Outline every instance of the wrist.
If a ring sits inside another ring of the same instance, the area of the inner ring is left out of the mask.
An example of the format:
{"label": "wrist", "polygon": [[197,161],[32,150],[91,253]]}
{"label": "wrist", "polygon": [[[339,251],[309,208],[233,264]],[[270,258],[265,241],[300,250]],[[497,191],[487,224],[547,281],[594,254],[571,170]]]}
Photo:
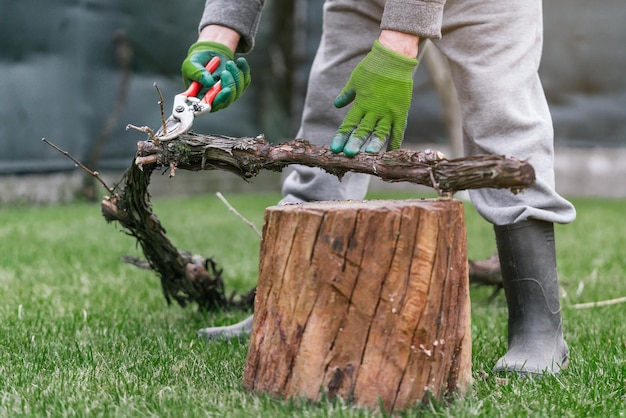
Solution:
{"label": "wrist", "polygon": [[408,57],[382,45],[381,41],[375,40],[371,51],[361,63],[364,69],[374,74],[384,74],[388,78],[401,81],[412,81],[412,77],[414,70],[418,63],[417,58],[413,57]]}
{"label": "wrist", "polygon": [[416,58],[418,53],[419,38],[417,35],[391,30],[382,30],[378,40],[385,47],[395,52],[410,58]]}
{"label": "wrist", "polygon": [[227,27],[218,25],[208,25],[201,30],[198,37],[198,42],[206,41],[217,42],[226,45],[234,53],[236,50],[241,37],[239,33]]}

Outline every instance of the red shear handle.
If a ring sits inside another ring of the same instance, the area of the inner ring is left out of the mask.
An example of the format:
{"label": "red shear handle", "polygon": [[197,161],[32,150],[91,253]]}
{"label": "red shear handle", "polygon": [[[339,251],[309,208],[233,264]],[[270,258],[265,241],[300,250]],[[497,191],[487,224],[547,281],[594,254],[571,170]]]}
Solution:
{"label": "red shear handle", "polygon": [[220,79],[215,85],[210,88],[201,101],[209,105],[212,105],[212,103],[217,95],[221,90],[221,81]]}
{"label": "red shear handle", "polygon": [[[187,90],[180,94],[189,97],[195,97],[199,93],[203,86],[197,81],[193,81],[190,85]],[[211,73],[217,69],[220,63],[220,58],[215,56],[208,62],[205,68]],[[213,99],[217,93],[221,90],[221,87],[218,87],[216,92],[213,95]],[[214,89],[220,83],[218,82],[212,87],[210,91]]]}

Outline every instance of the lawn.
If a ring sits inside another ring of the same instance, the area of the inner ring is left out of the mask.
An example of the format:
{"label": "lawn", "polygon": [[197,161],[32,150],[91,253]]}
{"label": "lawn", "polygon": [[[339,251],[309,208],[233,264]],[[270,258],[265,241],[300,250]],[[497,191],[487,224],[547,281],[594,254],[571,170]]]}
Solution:
{"label": "lawn", "polygon": [[[120,255],[142,255],[133,239],[101,217],[98,205],[78,203],[52,207],[17,206],[0,208],[0,417],[80,416],[237,417],[363,417],[372,415],[338,400],[313,403],[297,401],[284,402],[270,397],[249,395],[240,384],[247,351],[247,340],[204,342],[194,335],[198,328],[229,323],[247,316],[242,312],[200,313],[193,307],[166,306],[156,275],[121,263]],[[490,288],[472,289],[473,371],[475,382],[469,395],[448,404],[417,406],[402,416],[542,416],[603,417],[624,416],[626,409],[626,302],[577,310],[576,304],[626,297],[626,200],[574,200],[579,218],[572,225],[556,227],[565,335],[571,350],[571,367],[560,375],[537,380],[515,378],[504,384],[495,380],[490,368],[506,348],[506,308],[503,293],[490,302]],[[253,231],[230,212],[213,194],[191,198],[154,201],[155,209],[177,247],[215,258],[222,268],[230,290],[246,291],[256,283],[259,240]],[[491,228],[466,204],[469,257],[488,257],[496,249]],[[226,195],[231,204],[260,228],[265,207],[277,202],[279,195]],[[378,194],[371,198],[404,198],[407,194]]]}

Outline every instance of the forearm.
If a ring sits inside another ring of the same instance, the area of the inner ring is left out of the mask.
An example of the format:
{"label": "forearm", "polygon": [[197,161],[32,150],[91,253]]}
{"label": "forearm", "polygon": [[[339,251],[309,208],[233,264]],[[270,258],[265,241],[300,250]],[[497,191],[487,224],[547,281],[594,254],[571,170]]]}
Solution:
{"label": "forearm", "polygon": [[228,47],[234,52],[236,49],[241,37],[239,33],[227,27],[218,25],[208,25],[201,30],[199,34],[198,41],[210,41],[222,43]]}
{"label": "forearm", "polygon": [[416,59],[418,52],[419,37],[417,35],[391,30],[382,30],[378,41],[385,47],[405,56]]}

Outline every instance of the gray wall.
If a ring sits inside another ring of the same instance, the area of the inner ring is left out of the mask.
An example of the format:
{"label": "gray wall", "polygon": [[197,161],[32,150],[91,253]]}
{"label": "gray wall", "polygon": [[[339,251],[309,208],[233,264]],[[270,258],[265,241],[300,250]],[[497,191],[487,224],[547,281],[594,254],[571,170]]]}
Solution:
{"label": "gray wall", "polygon": [[[99,154],[98,168],[122,169],[128,166],[137,141],[146,138],[142,133],[124,130],[127,123],[158,128],[160,120],[158,97],[152,83],[157,83],[166,98],[165,112],[170,113],[172,96],[182,89],[179,66],[196,35],[197,22],[203,7],[203,0],[187,0],[179,2],[146,0],[0,0],[0,161],[0,174],[47,172],[73,170],[74,166],[40,141],[45,136],[86,163]],[[595,2],[579,0],[551,0],[545,2],[546,39],[541,74],[553,113],[557,144],[574,147],[622,147],[626,146],[626,33],[623,27],[626,17],[623,0]],[[275,41],[272,7],[280,0],[272,0],[264,14],[257,47],[248,57],[253,70],[253,86],[237,104],[219,113],[200,118],[193,127],[198,131],[239,136],[254,136],[264,131],[271,140],[279,141],[294,135],[309,63],[319,38],[320,0],[296,1],[296,26],[300,29],[294,39],[295,49],[290,57]],[[443,143],[447,141],[438,101],[424,65],[416,76],[416,96],[414,100],[411,121],[407,134],[408,141]],[[287,60],[300,71],[294,72],[292,89],[281,95],[276,95],[275,83],[284,81]],[[130,60],[119,59],[122,51],[132,52]],[[93,148],[99,137],[103,145],[101,152]]]}
{"label": "gray wall", "polygon": [[540,71],[555,123],[556,144],[562,145],[588,147],[593,146],[616,147],[626,147],[626,47],[626,2],[619,0],[590,1],[586,0],[545,0],[544,5],[545,36],[543,62]]}

